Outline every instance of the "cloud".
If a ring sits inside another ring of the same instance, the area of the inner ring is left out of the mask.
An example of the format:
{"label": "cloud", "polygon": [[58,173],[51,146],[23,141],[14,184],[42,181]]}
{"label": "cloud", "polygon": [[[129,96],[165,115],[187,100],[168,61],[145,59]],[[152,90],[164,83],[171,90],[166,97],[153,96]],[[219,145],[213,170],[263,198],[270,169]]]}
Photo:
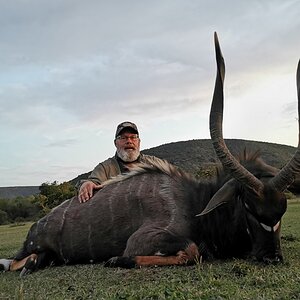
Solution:
{"label": "cloud", "polygon": [[68,147],[73,145],[79,142],[75,139],[71,138],[68,139],[62,140],[57,140],[49,143],[44,146],[47,147]]}

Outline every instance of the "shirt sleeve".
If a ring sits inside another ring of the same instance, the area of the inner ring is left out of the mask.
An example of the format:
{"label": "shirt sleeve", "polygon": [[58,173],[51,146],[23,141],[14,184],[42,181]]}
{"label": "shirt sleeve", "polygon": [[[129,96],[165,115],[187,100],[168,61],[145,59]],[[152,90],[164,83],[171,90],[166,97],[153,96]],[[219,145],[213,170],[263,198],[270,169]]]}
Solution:
{"label": "shirt sleeve", "polygon": [[105,181],[109,179],[109,174],[107,174],[106,170],[103,165],[102,163],[101,163],[97,165],[89,176],[88,179],[88,180],[93,182],[97,184],[100,184]]}
{"label": "shirt sleeve", "polygon": [[103,163],[99,163],[94,169],[88,177],[87,179],[84,179],[77,182],[76,185],[76,186],[79,190],[81,186],[84,182],[91,181],[96,184],[99,185],[108,179],[106,174],[105,169],[102,164]]}
{"label": "shirt sleeve", "polygon": [[91,181],[98,185],[106,181],[112,177],[117,175],[121,173],[117,163],[113,158],[111,158],[97,165],[88,177],[87,179],[81,180],[75,186],[79,189],[83,183],[87,181]]}

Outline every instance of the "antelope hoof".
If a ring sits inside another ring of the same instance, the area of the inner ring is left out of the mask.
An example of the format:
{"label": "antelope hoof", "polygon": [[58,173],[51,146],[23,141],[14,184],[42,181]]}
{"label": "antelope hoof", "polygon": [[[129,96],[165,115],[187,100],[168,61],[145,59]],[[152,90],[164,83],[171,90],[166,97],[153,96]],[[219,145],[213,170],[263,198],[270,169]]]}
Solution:
{"label": "antelope hoof", "polygon": [[183,251],[179,251],[177,254],[178,260],[178,264],[180,265],[184,265],[188,264],[189,260],[189,258],[187,254],[185,254],[187,253]]}
{"label": "antelope hoof", "polygon": [[35,270],[37,262],[37,258],[29,257],[26,262],[20,274],[20,276],[21,278],[31,273]]}

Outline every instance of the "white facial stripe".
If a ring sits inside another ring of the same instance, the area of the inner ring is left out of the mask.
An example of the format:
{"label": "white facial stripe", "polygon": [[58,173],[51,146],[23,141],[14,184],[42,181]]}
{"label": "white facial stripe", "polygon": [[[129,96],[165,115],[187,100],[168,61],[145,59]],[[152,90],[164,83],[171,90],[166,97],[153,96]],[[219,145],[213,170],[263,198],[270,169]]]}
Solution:
{"label": "white facial stripe", "polygon": [[[278,222],[273,228],[263,223],[260,223],[260,224],[264,229],[265,230],[269,232],[273,231],[272,230],[272,228],[274,233],[275,232],[279,229],[280,223],[280,221],[278,221]],[[251,211],[247,203],[245,203],[245,207],[251,212]]]}
{"label": "white facial stripe", "polygon": [[272,230],[272,228],[275,233],[278,229],[280,225],[280,220],[273,228],[269,226],[262,223],[259,224],[265,229],[263,230],[265,230],[269,232],[273,231]]}
{"label": "white facial stripe", "polygon": [[273,229],[269,226],[262,223],[259,224],[265,229],[263,230],[265,230],[269,232],[273,231],[271,230]]}

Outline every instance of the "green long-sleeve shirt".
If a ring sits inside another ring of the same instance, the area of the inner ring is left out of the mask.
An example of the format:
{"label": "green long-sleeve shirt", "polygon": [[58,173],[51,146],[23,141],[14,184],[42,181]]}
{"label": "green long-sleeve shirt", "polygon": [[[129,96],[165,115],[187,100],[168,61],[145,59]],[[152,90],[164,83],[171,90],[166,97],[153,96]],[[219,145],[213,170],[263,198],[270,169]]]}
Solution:
{"label": "green long-sleeve shirt", "polygon": [[[125,173],[129,171],[129,168],[127,168],[126,163],[121,160],[116,154],[114,157],[109,158],[103,162],[99,163],[94,169],[88,177],[88,179],[79,181],[76,186],[79,188],[83,183],[87,181],[91,181],[95,183],[96,184],[100,184],[111,178],[116,176],[122,173]],[[154,161],[155,162],[162,162],[162,160],[156,157],[148,155],[142,154],[141,153],[138,159],[134,164],[143,163],[152,165]]]}

